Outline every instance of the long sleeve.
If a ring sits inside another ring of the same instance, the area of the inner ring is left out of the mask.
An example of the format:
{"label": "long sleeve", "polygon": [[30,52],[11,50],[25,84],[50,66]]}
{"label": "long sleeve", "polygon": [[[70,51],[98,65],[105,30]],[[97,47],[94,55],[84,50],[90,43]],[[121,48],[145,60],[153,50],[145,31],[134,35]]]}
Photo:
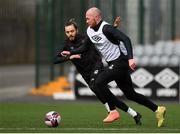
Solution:
{"label": "long sleeve", "polygon": [[68,58],[61,56],[61,54],[60,53],[65,50],[65,47],[62,48],[57,50],[54,56],[53,63],[56,64],[65,62],[69,60]]}
{"label": "long sleeve", "polygon": [[80,54],[87,51],[89,48],[91,44],[90,45],[91,42],[89,38],[87,36],[86,38],[82,40],[80,45],[78,46],[81,46],[75,49],[71,50],[70,51],[71,55],[76,54]]}
{"label": "long sleeve", "polygon": [[119,30],[115,28],[110,25],[105,25],[103,28],[103,32],[107,38],[111,41],[116,44],[120,44],[117,42],[121,41],[123,42],[127,50],[128,54],[128,58],[131,59],[133,58],[133,53],[131,41],[129,38],[129,37]]}
{"label": "long sleeve", "polygon": [[53,62],[55,64],[62,63],[67,61],[70,60],[64,57],[61,57],[55,56]]}

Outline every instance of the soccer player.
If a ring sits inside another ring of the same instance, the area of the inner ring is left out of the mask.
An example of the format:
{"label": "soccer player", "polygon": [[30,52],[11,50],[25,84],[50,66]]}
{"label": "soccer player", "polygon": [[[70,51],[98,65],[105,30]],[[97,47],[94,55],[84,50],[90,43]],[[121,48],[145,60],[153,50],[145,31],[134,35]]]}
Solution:
{"label": "soccer player", "polygon": [[97,76],[95,81],[95,85],[99,88],[97,89],[106,90],[103,85],[107,85],[110,82],[114,80],[127,98],[140,104],[145,106],[150,109],[154,112],[156,112],[157,124],[158,127],[161,127],[164,121],[165,111],[166,113],[166,107],[162,106],[158,106],[154,103],[141,94],[138,93],[134,90],[132,82],[129,71],[129,67],[133,70],[134,70],[136,66],[135,61],[133,58],[133,54],[131,42],[128,36],[127,36],[119,30],[113,27],[106,22],[102,20],[101,12],[98,8],[94,7],[91,8],[86,11],[86,23],[87,23],[89,27],[87,29],[87,34],[89,38],[96,48],[108,63],[108,67],[104,69],[105,70],[98,75]]}
{"label": "soccer player", "polygon": [[[124,103],[116,98],[107,87],[108,86],[103,86],[104,90],[103,89],[99,90],[95,85],[94,87],[94,82],[98,74],[99,75],[103,70],[103,64],[99,55],[93,45],[86,44],[87,38],[87,36],[82,35],[78,33],[78,28],[77,24],[73,21],[71,20],[65,24],[65,33],[67,37],[67,38],[64,43],[64,46],[61,51],[60,49],[57,53],[57,55],[54,62],[55,64],[70,60],[75,66],[78,71],[82,76],[91,89],[95,94],[99,100],[103,103],[108,111],[108,115],[103,121],[103,122],[108,123],[110,123],[118,119],[119,119],[119,114],[117,110],[116,112],[116,107],[117,107],[128,113],[134,118],[135,122],[137,125],[141,125],[141,116],[140,114],[129,107]],[[85,52],[80,54],[73,54],[73,51],[80,47],[82,45],[87,45],[89,49]],[[115,26],[118,23],[120,18],[117,18],[116,21]],[[73,55],[67,55],[67,52],[71,53]],[[102,87],[97,87],[100,88]]]}

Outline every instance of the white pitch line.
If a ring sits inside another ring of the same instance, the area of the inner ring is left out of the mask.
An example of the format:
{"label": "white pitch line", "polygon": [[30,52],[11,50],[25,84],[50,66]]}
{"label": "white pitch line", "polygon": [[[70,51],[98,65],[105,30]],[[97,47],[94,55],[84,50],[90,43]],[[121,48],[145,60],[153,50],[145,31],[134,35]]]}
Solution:
{"label": "white pitch line", "polygon": [[[58,128],[53,128],[51,129],[53,130],[57,130],[72,131],[72,130],[75,131],[80,130],[85,131],[89,130],[94,131],[105,131],[103,130],[108,131],[128,131],[137,130],[144,131],[142,130],[146,131],[150,130],[151,131],[155,130],[158,131],[180,131],[180,129],[176,128],[178,129],[165,128],[161,128],[149,129],[143,128],[145,129],[141,128],[143,129],[139,128],[66,128],[56,127]],[[30,131],[35,130],[50,130],[51,128],[0,128],[0,130],[8,130],[6,131],[11,130],[32,130]]]}

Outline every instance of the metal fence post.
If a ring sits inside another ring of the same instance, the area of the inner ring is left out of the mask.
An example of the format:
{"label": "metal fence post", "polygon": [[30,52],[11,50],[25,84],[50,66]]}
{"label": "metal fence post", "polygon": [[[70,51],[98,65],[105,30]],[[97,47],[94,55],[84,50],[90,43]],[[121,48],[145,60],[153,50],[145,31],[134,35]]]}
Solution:
{"label": "metal fence post", "polygon": [[145,35],[144,28],[144,0],[139,0],[139,26],[138,24],[139,30],[139,43],[142,44],[144,43],[144,33]]}
{"label": "metal fence post", "polygon": [[47,44],[49,51],[48,49],[49,53],[49,57],[50,71],[50,80],[53,80],[54,78],[54,65],[52,61],[53,61],[54,45],[54,26],[53,28],[54,24],[54,11],[53,13],[54,9],[54,0],[48,0],[48,13],[47,20],[48,18],[47,23],[47,27],[48,31],[47,35],[48,33],[47,39],[47,43],[49,44]]}
{"label": "metal fence post", "polygon": [[[64,31],[63,33],[64,29],[64,7],[63,9],[64,5],[64,0],[60,0],[59,8],[59,12],[60,16],[59,15],[60,19],[60,30],[59,28],[60,34],[59,33],[60,37],[57,38],[60,38],[60,44],[58,45],[62,45],[63,44],[64,36]],[[59,75],[63,75],[64,73],[64,69],[63,71],[64,65],[63,63],[60,67],[59,65]]]}
{"label": "metal fence post", "polygon": [[171,39],[174,40],[175,38],[175,37],[176,31],[175,33],[176,29],[176,20],[175,22],[176,18],[176,7],[175,3],[176,5],[175,0],[171,0],[171,21],[172,19],[171,24]]}
{"label": "metal fence post", "polygon": [[100,0],[96,0],[95,3],[96,7],[99,8],[100,8]]}
{"label": "metal fence post", "polygon": [[80,8],[81,12],[80,18],[80,22],[81,26],[80,24],[81,28],[80,26],[81,30],[80,28],[81,33],[84,33],[85,31],[85,12],[86,8],[85,10],[86,4],[85,0],[81,0],[81,10]]}
{"label": "metal fence post", "polygon": [[39,77],[40,79],[39,74],[39,69],[40,61],[39,57],[40,59],[40,53],[39,55],[40,51],[40,17],[42,13],[42,9],[41,9],[42,7],[41,6],[42,0],[38,0],[36,4],[36,9],[35,24],[35,49],[36,47],[35,52],[35,71],[36,69],[35,78],[35,86],[36,88],[39,87]]}
{"label": "metal fence post", "polygon": [[117,1],[115,0],[113,0],[112,3],[112,22],[113,22],[116,16],[116,5]]}

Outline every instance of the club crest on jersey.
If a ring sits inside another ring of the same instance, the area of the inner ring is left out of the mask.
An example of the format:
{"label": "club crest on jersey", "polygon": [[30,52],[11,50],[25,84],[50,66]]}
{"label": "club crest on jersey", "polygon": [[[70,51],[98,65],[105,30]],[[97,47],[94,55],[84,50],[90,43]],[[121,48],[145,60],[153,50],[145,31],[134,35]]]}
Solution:
{"label": "club crest on jersey", "polygon": [[113,63],[112,65],[109,66],[109,69],[113,69],[114,67]]}
{"label": "club crest on jersey", "polygon": [[98,74],[99,70],[95,70],[94,73],[94,74]]}
{"label": "club crest on jersey", "polygon": [[101,36],[96,35],[92,36],[92,39],[97,42],[98,42],[103,38],[99,37]]}

